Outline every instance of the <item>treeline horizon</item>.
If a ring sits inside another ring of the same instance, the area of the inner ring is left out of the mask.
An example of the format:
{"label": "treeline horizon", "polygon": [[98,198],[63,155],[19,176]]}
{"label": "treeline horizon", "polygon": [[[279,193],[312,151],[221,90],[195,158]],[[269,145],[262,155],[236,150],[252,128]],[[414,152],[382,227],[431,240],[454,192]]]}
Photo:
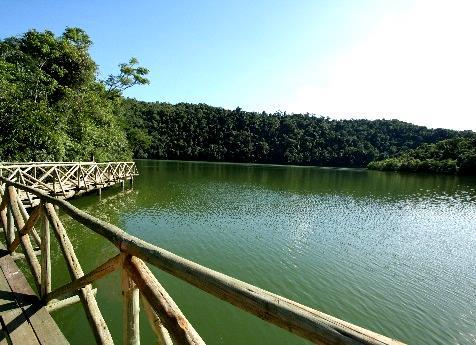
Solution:
{"label": "treeline horizon", "polygon": [[432,129],[397,120],[368,120],[364,119],[338,120],[310,114],[299,114],[246,112],[238,108],[231,110],[202,104],[180,103],[174,105],[166,102],[145,102],[129,98],[123,101],[122,114],[126,128],[126,134],[135,158],[165,159],[275,164],[288,164],[345,167],[366,167],[370,162],[395,156],[407,150],[416,148],[422,144],[438,142],[442,140],[460,137],[476,137],[475,132],[444,129]]}

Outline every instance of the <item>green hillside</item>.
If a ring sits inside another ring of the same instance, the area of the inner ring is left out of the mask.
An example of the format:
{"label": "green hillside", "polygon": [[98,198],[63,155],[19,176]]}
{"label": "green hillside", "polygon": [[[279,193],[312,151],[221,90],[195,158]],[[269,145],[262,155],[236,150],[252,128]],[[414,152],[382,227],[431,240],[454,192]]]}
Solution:
{"label": "green hillside", "polygon": [[472,138],[458,138],[452,139],[444,140],[434,144],[424,144],[415,149],[407,151],[398,156],[382,160],[371,162],[368,166],[369,169],[379,170],[396,171],[427,172],[454,174],[461,174],[472,175],[476,174],[476,139]]}

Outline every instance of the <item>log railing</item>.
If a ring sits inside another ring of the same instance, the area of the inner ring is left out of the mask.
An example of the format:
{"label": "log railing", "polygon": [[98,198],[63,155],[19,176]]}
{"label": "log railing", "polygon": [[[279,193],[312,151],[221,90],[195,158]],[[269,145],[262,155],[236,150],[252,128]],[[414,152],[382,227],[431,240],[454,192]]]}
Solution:
{"label": "log railing", "polygon": [[[50,195],[65,199],[95,189],[100,189],[115,184],[119,182],[123,182],[127,179],[132,180],[138,174],[136,166],[134,162],[109,162],[105,163],[87,162],[40,162],[18,163],[10,163],[0,162],[0,176],[12,181],[43,191]],[[19,191],[19,195],[23,202],[30,206],[35,206],[37,202],[37,197],[32,193],[24,191]]]}
{"label": "log railing", "polygon": [[[96,218],[80,210],[64,200],[53,197],[40,190],[0,177],[3,184],[0,188],[1,195],[0,214],[8,249],[12,253],[21,245],[39,295],[51,311],[81,300],[97,342],[101,344],[112,344],[112,338],[96,301],[92,283],[116,270],[121,270],[121,281],[123,300],[123,334],[124,344],[140,344],[139,319],[140,300],[160,344],[204,344],[203,340],[153,274],[145,263],[152,265],[246,311],[315,343],[322,344],[403,344],[397,341],[339,319],[195,263],[128,234],[119,228]],[[56,208],[114,244],[118,248],[118,253],[90,272],[84,273],[75,254],[73,246],[57,213]],[[50,228],[58,241],[71,277],[71,282],[53,289],[51,285]],[[22,210],[22,203],[18,196],[20,190],[36,196],[41,201],[29,214]],[[30,235],[41,250],[40,260],[36,258]],[[35,236],[34,227],[39,221],[43,222],[39,237]]]}

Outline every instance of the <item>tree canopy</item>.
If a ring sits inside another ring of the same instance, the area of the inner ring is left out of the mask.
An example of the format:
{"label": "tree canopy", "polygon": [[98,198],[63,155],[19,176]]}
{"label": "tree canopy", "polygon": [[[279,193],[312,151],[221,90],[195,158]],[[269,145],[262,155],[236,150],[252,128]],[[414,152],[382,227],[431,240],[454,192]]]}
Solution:
{"label": "tree canopy", "polygon": [[424,144],[415,149],[406,151],[400,155],[386,159],[372,162],[367,166],[371,169],[377,170],[398,171],[423,172],[431,172],[451,174],[455,174],[476,175],[476,138],[457,138],[440,141],[434,144]]}
{"label": "tree canopy", "polygon": [[[66,28],[62,35],[56,36],[50,31],[39,32],[33,29],[18,37],[12,37],[0,40],[0,113],[1,119],[0,156],[2,160],[20,161],[73,160],[89,160],[93,155],[99,160],[111,160],[130,159],[132,155],[122,125],[113,113],[118,101],[111,100],[104,83],[96,80],[97,66],[89,54],[89,49],[92,43],[88,35],[80,28]],[[146,70],[141,69],[142,77],[146,74]],[[119,87],[121,82],[132,84],[125,80],[120,80]],[[130,60],[136,64],[137,60]]]}
{"label": "tree canopy", "polygon": [[473,131],[461,132],[443,129],[430,129],[395,120],[337,120],[305,114],[264,113],[246,112],[239,108],[231,110],[200,104],[181,103],[177,104],[140,102],[129,98],[123,105],[122,112],[125,120],[127,136],[135,157],[142,158],[197,160],[291,164],[349,167],[364,167],[373,160],[387,158],[416,147],[423,143],[434,143],[441,140],[461,136],[474,137]]}

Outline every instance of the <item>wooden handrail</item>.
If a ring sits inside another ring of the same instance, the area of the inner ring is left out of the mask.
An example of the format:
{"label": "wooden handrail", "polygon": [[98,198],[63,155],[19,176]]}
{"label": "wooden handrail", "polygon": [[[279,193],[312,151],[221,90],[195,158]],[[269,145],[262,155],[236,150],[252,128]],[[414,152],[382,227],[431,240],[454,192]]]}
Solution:
{"label": "wooden handrail", "polygon": [[85,166],[89,165],[106,166],[109,164],[114,164],[112,165],[118,164],[133,163],[129,161],[115,161],[113,162],[23,162],[19,163],[13,162],[0,162],[0,168],[4,167],[7,168],[15,168],[30,167],[34,166],[39,167],[43,166],[47,167],[58,166],[74,166],[76,165]]}
{"label": "wooden handrail", "polygon": [[185,317],[172,299],[158,281],[143,261],[135,257],[131,257],[126,259],[124,267],[130,276],[134,281],[149,303],[154,311],[158,315],[170,334],[173,340],[178,344],[187,344],[200,345],[205,344],[202,339]]}
{"label": "wooden handrail", "polygon": [[[133,183],[133,178],[138,175],[137,168],[134,162],[106,162],[102,163],[90,162],[33,162],[31,163],[0,163],[0,175],[8,180],[38,189],[56,197],[67,199],[75,195],[79,195],[95,189],[100,193],[102,188],[121,182],[124,187],[124,180],[130,180],[131,184]],[[22,190],[19,194],[22,202],[28,201],[28,206],[35,206],[38,202],[34,194]]]}
{"label": "wooden handrail", "polygon": [[[140,263],[139,259],[149,263],[201,289],[246,311],[313,342],[323,344],[402,344],[402,343],[371,331],[339,319],[257,287],[208,268],[174,254],[166,250],[142,240],[127,233],[116,226],[103,221],[77,208],[66,201],[52,197],[40,190],[0,177],[0,181],[9,186],[13,186],[22,190],[33,194],[40,199],[42,203],[49,204],[47,214],[50,222],[58,223],[51,215],[54,210],[52,205],[57,206],[72,218],[105,238],[115,245],[122,252],[132,258],[124,265],[138,286],[142,293],[147,293],[146,297],[149,303],[157,303],[151,291],[152,285],[145,282],[138,267],[144,268]],[[162,320],[159,305],[151,305]],[[76,280],[85,275],[81,272],[73,276]],[[169,331],[171,326],[163,320]],[[178,337],[176,330],[171,336]],[[187,343],[196,343],[189,339]]]}

